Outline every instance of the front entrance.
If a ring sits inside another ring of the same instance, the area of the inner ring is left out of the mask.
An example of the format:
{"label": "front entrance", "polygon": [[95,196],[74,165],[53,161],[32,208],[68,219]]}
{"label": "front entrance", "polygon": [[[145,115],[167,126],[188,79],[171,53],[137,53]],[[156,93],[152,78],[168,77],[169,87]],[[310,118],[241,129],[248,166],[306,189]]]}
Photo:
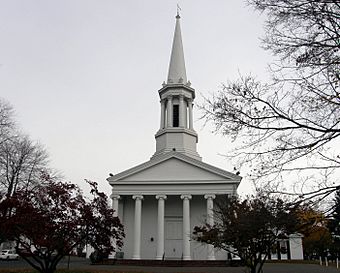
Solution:
{"label": "front entrance", "polygon": [[183,224],[182,217],[166,217],[165,220],[165,259],[181,259],[182,257],[182,226]]}

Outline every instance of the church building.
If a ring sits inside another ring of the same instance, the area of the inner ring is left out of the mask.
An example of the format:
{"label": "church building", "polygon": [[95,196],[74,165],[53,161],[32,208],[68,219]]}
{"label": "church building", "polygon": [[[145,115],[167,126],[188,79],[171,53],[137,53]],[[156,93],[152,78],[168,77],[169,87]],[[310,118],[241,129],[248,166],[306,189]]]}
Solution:
{"label": "church building", "polygon": [[[195,98],[195,90],[187,79],[182,41],[179,15],[177,15],[167,81],[158,92],[160,99],[160,127],[155,136],[156,142],[156,150],[150,160],[106,179],[112,187],[112,201],[113,207],[124,225],[126,236],[123,247],[124,259],[152,259],[215,260],[216,256],[212,247],[198,243],[192,240],[190,235],[194,226],[202,224],[206,221],[213,223],[212,209],[215,201],[235,194],[242,177],[203,162],[197,151],[198,136],[194,129],[193,118],[193,102]],[[220,258],[226,258],[226,252]]]}
{"label": "church building", "polygon": [[226,260],[228,255],[225,251],[217,251],[210,245],[202,244],[190,239],[194,226],[205,223],[214,224],[213,207],[215,202],[236,194],[241,177],[232,173],[203,162],[197,150],[198,135],[194,129],[193,116],[193,104],[195,97],[195,90],[187,79],[181,33],[180,22],[180,16],[177,16],[167,80],[158,91],[160,99],[160,126],[155,135],[156,143],[156,150],[148,161],[110,177],[107,180],[112,187],[112,207],[123,223],[126,235],[121,253],[123,259],[186,260]]}

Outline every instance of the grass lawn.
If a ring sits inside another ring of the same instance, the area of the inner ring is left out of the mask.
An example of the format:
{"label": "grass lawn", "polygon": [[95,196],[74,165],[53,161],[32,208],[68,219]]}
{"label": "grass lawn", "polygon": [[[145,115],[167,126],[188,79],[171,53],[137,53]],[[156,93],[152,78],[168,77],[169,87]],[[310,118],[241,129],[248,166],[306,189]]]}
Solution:
{"label": "grass lawn", "polygon": [[[90,270],[80,270],[82,269],[76,270],[70,270],[63,269],[55,271],[55,273],[138,273],[137,271],[133,271],[131,272],[127,271],[107,270],[100,270],[96,269]],[[29,269],[0,269],[0,273],[38,273],[38,271],[36,271]]]}

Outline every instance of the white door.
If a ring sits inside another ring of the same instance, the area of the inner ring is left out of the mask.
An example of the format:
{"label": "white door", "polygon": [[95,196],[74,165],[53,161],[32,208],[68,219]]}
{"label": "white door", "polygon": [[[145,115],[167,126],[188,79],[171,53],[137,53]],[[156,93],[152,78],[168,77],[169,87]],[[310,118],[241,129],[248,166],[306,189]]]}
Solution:
{"label": "white door", "polygon": [[170,218],[165,220],[165,259],[181,259],[182,255],[182,219],[180,218]]}

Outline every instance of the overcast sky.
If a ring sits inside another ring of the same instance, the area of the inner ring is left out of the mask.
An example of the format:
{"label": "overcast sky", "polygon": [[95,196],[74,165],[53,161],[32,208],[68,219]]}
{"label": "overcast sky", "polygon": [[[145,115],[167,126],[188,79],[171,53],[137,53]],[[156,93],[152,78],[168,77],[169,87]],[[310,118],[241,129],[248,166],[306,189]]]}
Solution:
{"label": "overcast sky", "polygon": [[[148,160],[155,151],[154,135],[159,128],[160,110],[158,90],[166,79],[175,24],[176,4],[181,6],[181,24],[185,58],[188,78],[196,90],[196,104],[202,102],[202,97],[217,91],[221,84],[237,78],[239,71],[243,74],[251,73],[263,79],[271,56],[261,48],[259,38],[263,35],[263,18],[240,0],[189,1],[155,0],[126,1],[102,0],[0,0],[0,95],[14,106],[17,120],[24,132],[44,144],[50,155],[52,167],[61,171],[65,179],[84,186],[83,178],[98,181],[102,190],[109,194],[111,190],[106,180],[109,173],[117,173]],[[199,121],[200,111],[194,111],[195,129],[199,135],[198,151],[205,162],[232,172],[232,163],[220,156],[233,146],[230,140],[214,134]],[[240,193],[249,192],[250,183],[245,178],[238,189]]]}

